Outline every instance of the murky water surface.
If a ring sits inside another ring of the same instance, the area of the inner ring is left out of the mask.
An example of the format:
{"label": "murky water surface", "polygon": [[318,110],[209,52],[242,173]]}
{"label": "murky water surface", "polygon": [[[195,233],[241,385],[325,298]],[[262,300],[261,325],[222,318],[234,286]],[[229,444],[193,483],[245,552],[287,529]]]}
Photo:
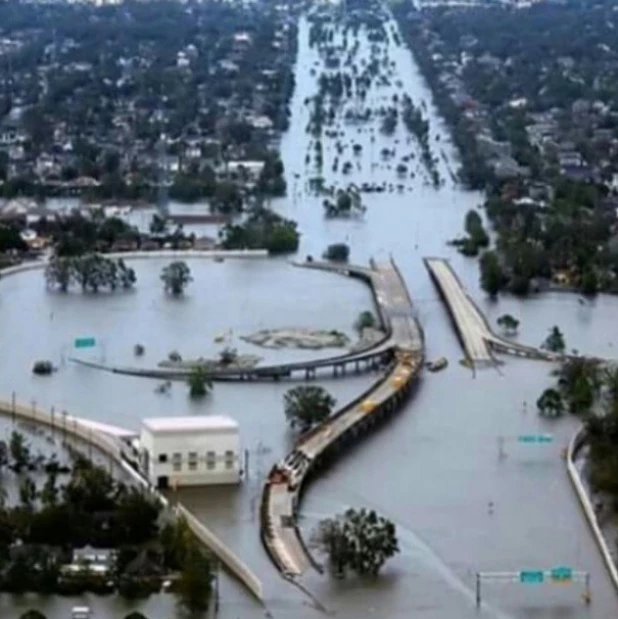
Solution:
{"label": "murky water surface", "polygon": [[[320,198],[308,194],[306,180],[316,172],[304,162],[311,139],[305,131],[310,112],[303,100],[315,94],[319,57],[308,45],[307,27],[302,23],[291,128],[281,142],[290,191],[274,208],[298,221],[303,234],[300,253],[319,256],[329,242],[349,242],[352,262],[394,257],[403,272],[426,333],[428,359],[444,355],[451,361],[445,372],[424,375],[415,396],[389,425],[357,446],[309,488],[302,507],[302,527],[308,536],[319,519],[353,506],[372,506],[398,524],[401,552],[375,581],[334,581],[309,573],[304,582],[329,610],[348,619],[368,617],[436,619],[477,617],[474,589],[476,571],[515,571],[564,565],[591,572],[593,603],[587,608],[580,599],[582,586],[484,585],[482,616],[498,619],[614,619],[618,605],[601,559],[568,481],[561,452],[577,425],[571,418],[552,423],[538,418],[533,402],[549,383],[551,367],[545,363],[506,358],[502,367],[472,373],[457,363],[463,355],[446,313],[423,266],[422,256],[448,256],[468,289],[492,321],[506,311],[521,319],[520,341],[537,345],[555,323],[564,330],[569,347],[608,357],[615,356],[617,299],[604,297],[583,305],[572,295],[552,294],[523,302],[507,297],[493,304],[479,291],[477,263],[460,256],[445,242],[461,233],[465,212],[481,202],[481,196],[454,185],[443,157],[438,167],[447,184],[437,191],[425,183],[421,172],[405,182],[405,191],[363,195],[368,209],[362,220],[325,220]],[[142,416],[223,413],[240,421],[243,443],[249,451],[249,480],[241,487],[182,492],[181,499],[219,533],[264,580],[268,608],[274,617],[302,619],[321,615],[306,596],[280,579],[259,543],[257,510],[261,484],[268,469],[293,441],[284,423],[281,399],[289,384],[216,385],[212,396],[199,405],[189,401],[184,385],[175,383],[168,397],[154,394],[156,383],[87,370],[69,363],[74,336],[94,335],[99,343],[90,356],[115,363],[153,365],[174,348],[185,356],[214,355],[222,348],[212,338],[231,329],[230,340],[240,351],[260,354],[266,360],[309,358],[316,353],[264,351],[238,341],[237,336],[261,328],[296,326],[350,330],[356,314],[370,306],[371,296],[362,284],[334,276],[295,269],[282,260],[190,262],[195,279],[183,300],[165,298],[158,276],[164,260],[136,260],[139,284],[135,292],[111,296],[59,295],[46,292],[41,273],[29,273],[0,283],[1,350],[0,393],[18,392],[18,399],[137,429]],[[397,182],[394,161],[390,170],[380,157],[382,147],[395,148],[399,155],[420,151],[401,125],[391,138],[382,137],[377,121],[372,129],[338,125],[354,167],[348,176],[332,172],[335,143],[324,138],[324,175],[327,183]],[[407,50],[391,43],[389,54],[402,85],[371,90],[369,100],[378,107],[404,91],[418,104],[425,100],[435,154],[443,149],[450,168],[457,168],[456,157],[424,83]],[[262,617],[265,613],[233,582],[223,576],[221,618]],[[323,382],[344,403],[376,378],[370,375]],[[175,617],[172,598],[156,595],[141,607],[151,619]],[[122,617],[127,611],[117,599],[89,597],[98,619]],[[55,598],[35,601],[50,617],[67,617],[72,600]],[[29,371],[36,358],[50,358],[62,367],[52,378],[34,378]],[[554,433],[555,441],[547,446],[518,445],[516,435],[540,431]],[[0,617],[15,615],[31,601],[16,602],[0,596]],[[133,345],[138,342],[147,346],[144,359],[133,359]],[[364,145],[359,157],[350,152],[353,141]],[[369,57],[362,33],[360,57]],[[504,441],[505,458],[498,457],[500,436]]]}

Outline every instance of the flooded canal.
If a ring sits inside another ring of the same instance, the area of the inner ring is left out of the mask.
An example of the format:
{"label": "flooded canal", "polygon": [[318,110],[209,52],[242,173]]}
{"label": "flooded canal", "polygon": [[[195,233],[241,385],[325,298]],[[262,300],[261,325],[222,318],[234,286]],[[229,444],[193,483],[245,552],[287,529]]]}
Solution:
{"label": "flooded canal", "polygon": [[[456,169],[456,155],[408,50],[388,40],[389,55],[401,86],[373,88],[367,96],[377,106],[404,92],[417,104],[426,101],[432,148],[446,152],[437,165],[446,184],[436,190],[419,174],[406,180],[404,191],[362,194],[367,211],[361,219],[325,220],[322,199],[308,191],[307,180],[316,173],[304,160],[312,139],[306,131],[310,111],[304,100],[316,94],[322,59],[309,46],[307,22],[301,23],[291,127],[281,142],[290,195],[273,203],[278,211],[298,221],[302,234],[300,254],[319,256],[329,243],[348,242],[354,263],[394,258],[402,270],[425,331],[428,359],[446,355],[450,362],[445,372],[424,375],[413,398],[387,426],[351,450],[310,487],[302,507],[300,525],[308,538],[317,521],[352,506],[374,508],[398,524],[401,552],[375,581],[356,580],[336,581],[311,573],[302,581],[328,610],[345,619],[368,617],[432,619],[486,617],[498,619],[615,618],[618,601],[568,480],[561,453],[578,423],[570,418],[554,423],[538,418],[534,402],[551,380],[548,363],[505,358],[501,367],[472,373],[458,363],[463,353],[421,260],[428,255],[448,257],[467,288],[492,321],[507,310],[522,320],[519,340],[537,346],[552,325],[559,324],[570,348],[613,357],[610,337],[618,299],[602,298],[582,306],[574,296],[554,294],[523,302],[507,298],[491,304],[479,289],[477,263],[459,256],[446,242],[461,233],[465,212],[481,202],[481,195],[465,191],[452,181],[447,165]],[[300,271],[281,260],[190,262],[195,279],[185,299],[174,301],[164,298],[158,276],[162,263],[155,259],[135,262],[139,283],[134,294],[91,297],[78,294],[62,297],[45,292],[41,273],[27,273],[0,283],[0,315],[7,328],[0,335],[0,393],[17,392],[19,398],[136,429],[143,416],[195,413],[227,413],[239,421],[244,445],[249,451],[249,477],[242,487],[181,492],[179,497],[241,555],[264,581],[268,609],[274,617],[301,619],[321,616],[308,597],[281,579],[264,553],[259,540],[257,505],[264,474],[293,441],[284,423],[281,398],[289,384],[218,385],[202,405],[189,402],[185,386],[176,383],[168,397],[153,393],[156,383],[78,368],[68,362],[71,341],[78,335],[95,335],[101,344],[93,354],[121,364],[133,364],[132,348],[137,341],[147,346],[144,364],[153,365],[174,348],[186,356],[215,354],[220,347],[212,338],[231,329],[235,336],[263,328],[294,326],[337,329],[350,333],[355,316],[372,301],[364,285],[332,275]],[[335,121],[343,143],[363,145],[348,176],[332,170],[336,144],[323,137],[325,183],[395,182],[395,172],[380,162],[381,148],[419,152],[401,126],[391,137],[382,136],[377,118],[373,130]],[[485,585],[483,611],[474,608],[475,572],[549,568],[563,564],[591,573],[592,605],[583,605],[581,585]],[[220,616],[226,619],[264,617],[264,612],[231,579],[222,577]],[[322,382],[342,402],[352,398],[376,377],[369,375]],[[61,362],[60,372],[52,378],[32,378],[29,369],[37,357]],[[261,355],[266,360],[300,358],[317,354],[266,351],[233,341],[240,351]],[[543,446],[517,444],[518,433],[552,432],[555,441]],[[152,597],[142,610],[152,619],[170,619],[174,612]],[[117,601],[97,602],[97,619],[121,617]],[[357,62],[368,59],[369,49],[361,29]],[[40,605],[52,617],[62,617],[55,599]],[[7,600],[0,597],[0,615],[4,616]]]}

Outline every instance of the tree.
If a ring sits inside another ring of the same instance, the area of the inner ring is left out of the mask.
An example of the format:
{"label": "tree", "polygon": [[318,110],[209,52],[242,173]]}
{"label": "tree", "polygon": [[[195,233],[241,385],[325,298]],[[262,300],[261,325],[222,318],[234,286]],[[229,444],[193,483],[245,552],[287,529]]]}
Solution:
{"label": "tree", "polygon": [[234,363],[238,360],[238,353],[236,349],[229,347],[225,347],[221,352],[219,356],[219,363],[224,366],[228,366]]}
{"label": "tree", "polygon": [[21,616],[20,614],[20,619],[46,619],[46,616],[42,613],[37,610],[31,609],[22,614]]}
{"label": "tree", "polygon": [[68,256],[54,256],[48,264],[45,270],[45,278],[49,287],[57,287],[61,292],[66,292],[72,283],[77,283],[85,291],[97,292],[104,287],[113,291],[120,287],[127,289],[133,286],[137,280],[134,270],[126,265],[123,259],[113,260],[98,254],[91,253],[82,255]]}
{"label": "tree", "polygon": [[399,552],[395,525],[390,521],[378,515],[372,510],[363,509],[357,510],[351,509],[333,519],[326,519],[321,522],[318,534],[318,541],[328,553],[331,566],[335,574],[343,576],[347,568],[361,575],[376,575],[387,560]]}
{"label": "tree", "polygon": [[25,441],[24,436],[19,432],[13,431],[10,438],[9,449],[15,472],[19,473],[30,465],[30,451],[28,446]]}
{"label": "tree", "polygon": [[581,277],[580,286],[582,293],[587,296],[594,296],[598,293],[599,289],[599,283],[597,275],[594,269],[590,268],[585,271]]}
{"label": "tree", "polygon": [[30,477],[26,476],[21,482],[19,488],[20,501],[23,506],[28,509],[32,509],[37,495],[36,486],[34,482]]}
{"label": "tree", "polygon": [[170,293],[175,296],[178,296],[182,294],[185,288],[193,279],[188,265],[183,261],[175,261],[163,268],[161,275],[161,279],[164,283],[165,291]]}
{"label": "tree", "polygon": [[41,501],[44,506],[53,506],[57,505],[59,492],[56,482],[57,482],[57,472],[51,469],[48,473],[47,478],[40,494]]}
{"label": "tree", "polygon": [[133,487],[120,497],[117,507],[117,528],[119,536],[124,544],[136,545],[144,543],[153,538],[157,532],[157,521],[160,510],[160,505],[153,496],[140,489]]}
{"label": "tree", "polygon": [[505,333],[510,335],[516,333],[520,323],[518,319],[509,314],[502,314],[497,320],[497,324],[503,329]]}
{"label": "tree", "polygon": [[538,399],[536,404],[540,415],[548,417],[560,417],[564,412],[564,405],[562,397],[559,391],[552,388],[547,388]]}
{"label": "tree", "polygon": [[343,243],[330,244],[322,256],[327,260],[344,262],[348,261],[350,249],[348,245]]}
{"label": "tree", "polygon": [[188,546],[182,564],[182,568],[176,586],[179,604],[183,609],[192,613],[208,610],[212,589],[213,575],[213,566],[210,557],[195,546],[195,541]]}
{"label": "tree", "polygon": [[354,328],[360,333],[367,328],[377,328],[377,323],[376,318],[372,312],[368,311],[364,311],[359,314],[354,324]]}
{"label": "tree", "polygon": [[167,230],[167,220],[159,215],[155,213],[153,215],[149,226],[151,234],[158,235],[165,234]]}
{"label": "tree", "polygon": [[48,287],[57,287],[62,292],[67,292],[71,282],[72,274],[72,268],[71,261],[67,258],[54,255],[45,268],[45,277]]}
{"label": "tree", "polygon": [[5,441],[0,440],[0,474],[3,468],[9,464],[9,449]]}
{"label": "tree", "polygon": [[189,387],[191,398],[200,398],[206,395],[212,388],[212,384],[204,367],[202,364],[198,364],[193,367],[187,380]]}
{"label": "tree", "polygon": [[562,354],[566,351],[566,343],[563,334],[557,326],[553,326],[551,329],[549,334],[542,344],[541,348],[555,353]]}
{"label": "tree", "polygon": [[506,285],[507,279],[504,274],[497,255],[494,251],[487,251],[482,256],[480,260],[481,278],[481,286],[491,297],[495,297],[502,288]]}
{"label": "tree", "polygon": [[298,386],[287,391],[284,396],[284,411],[287,419],[292,428],[299,426],[301,431],[305,431],[313,425],[322,421],[328,417],[336,404],[336,400],[324,389],[318,386]]}

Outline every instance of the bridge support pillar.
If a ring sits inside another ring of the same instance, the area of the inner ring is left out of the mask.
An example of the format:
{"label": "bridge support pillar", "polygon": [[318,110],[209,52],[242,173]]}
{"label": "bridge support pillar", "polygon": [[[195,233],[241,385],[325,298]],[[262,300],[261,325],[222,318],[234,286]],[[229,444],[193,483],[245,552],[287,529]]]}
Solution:
{"label": "bridge support pillar", "polygon": [[355,362],[355,373],[357,373],[357,375],[360,371],[360,364],[358,360],[356,361]]}

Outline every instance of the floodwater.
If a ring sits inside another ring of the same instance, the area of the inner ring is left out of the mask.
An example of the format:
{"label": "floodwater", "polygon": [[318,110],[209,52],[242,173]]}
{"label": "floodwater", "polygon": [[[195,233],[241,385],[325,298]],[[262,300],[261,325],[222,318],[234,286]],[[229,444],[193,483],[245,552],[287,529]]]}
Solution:
{"label": "floodwater", "polygon": [[[304,160],[312,138],[305,133],[309,111],[303,100],[316,93],[320,58],[309,46],[305,22],[300,27],[299,57],[291,127],[281,142],[290,195],[274,204],[276,209],[298,221],[302,235],[300,255],[319,255],[330,242],[349,242],[352,262],[395,259],[406,280],[425,331],[428,359],[444,355],[451,361],[444,372],[423,375],[418,389],[402,412],[377,433],[358,445],[309,487],[302,506],[300,523],[308,538],[319,519],[352,507],[372,507],[397,523],[401,550],[374,582],[352,578],[338,582],[311,572],[302,582],[329,611],[347,619],[369,617],[433,619],[483,617],[495,619],[615,618],[618,601],[566,474],[562,451],[578,424],[573,418],[552,422],[538,418],[533,402],[551,381],[550,364],[505,357],[503,366],[473,373],[459,364],[463,353],[421,260],[430,254],[448,257],[470,292],[492,321],[506,311],[521,318],[520,341],[538,345],[555,323],[564,331],[570,349],[613,357],[612,334],[618,299],[605,297],[583,305],[573,295],[553,294],[524,302],[506,297],[493,304],[479,291],[477,262],[459,256],[446,242],[461,233],[465,212],[481,202],[481,195],[465,191],[452,181],[441,156],[439,168],[447,183],[438,190],[424,184],[422,174],[407,180],[404,193],[364,194],[367,211],[362,220],[324,220],[321,199],[308,193],[305,180],[316,173]],[[289,384],[216,385],[213,395],[200,405],[189,402],[183,384],[175,384],[169,397],[153,393],[156,383],[78,368],[66,361],[75,335],[95,335],[101,344],[92,354],[119,363],[133,363],[132,348],[137,341],[147,346],[145,364],[153,364],[175,347],[185,356],[216,353],[213,336],[232,328],[234,336],[260,328],[298,325],[349,330],[355,316],[371,302],[364,285],[335,276],[296,270],[281,260],[190,262],[195,278],[184,300],[165,299],[158,280],[161,261],[135,261],[139,282],[134,294],[90,297],[76,293],[66,297],[45,292],[41,273],[25,274],[0,283],[0,317],[12,329],[1,331],[0,394],[15,390],[20,398],[136,429],[142,416],[196,413],[226,413],[238,419],[249,456],[249,477],[241,487],[181,492],[179,497],[243,557],[264,582],[268,610],[274,617],[306,619],[322,615],[310,598],[280,578],[259,544],[258,523],[259,492],[265,473],[293,441],[283,422],[281,397]],[[387,180],[397,185],[396,172],[381,166],[381,147],[397,148],[398,155],[419,151],[401,127],[388,139],[375,126],[373,150],[369,125],[362,130],[339,123],[346,143],[363,143],[361,156],[344,155],[355,163],[349,176],[331,172],[335,145],[324,137],[324,175],[328,184]],[[407,50],[390,42],[390,55],[402,85],[373,89],[368,98],[379,106],[405,90],[417,105],[425,99],[434,150],[444,149],[449,165],[456,168],[456,157],[424,83]],[[591,574],[592,605],[582,604],[583,585],[482,584],[483,609],[474,607],[475,572],[546,569],[562,564]],[[221,618],[264,617],[264,611],[231,579],[221,578]],[[322,381],[342,403],[367,386],[374,375]],[[31,378],[30,365],[38,357],[66,360],[55,377]],[[541,432],[554,434],[554,442],[543,446],[517,444],[517,434]],[[174,614],[152,598],[143,610],[152,619],[166,619]],[[121,617],[113,602],[98,605],[97,617]],[[305,353],[263,351],[264,359],[298,358]],[[242,353],[256,350],[234,340]],[[361,44],[359,55],[368,58],[368,47]]]}

